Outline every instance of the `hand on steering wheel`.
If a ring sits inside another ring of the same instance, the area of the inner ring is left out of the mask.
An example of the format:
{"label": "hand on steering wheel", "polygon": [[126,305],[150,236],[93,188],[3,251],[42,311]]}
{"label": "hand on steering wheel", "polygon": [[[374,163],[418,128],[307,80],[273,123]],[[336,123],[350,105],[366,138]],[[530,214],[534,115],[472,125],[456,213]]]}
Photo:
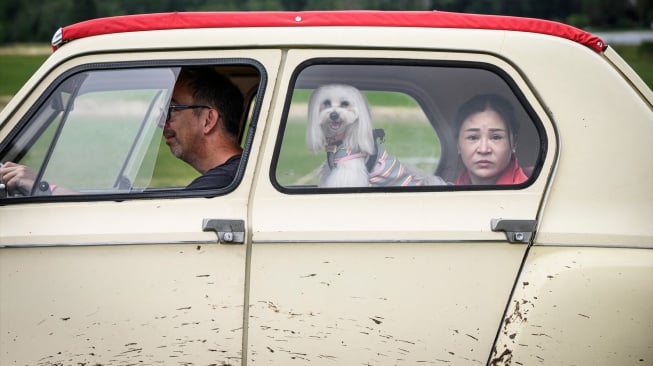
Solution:
{"label": "hand on steering wheel", "polygon": [[7,196],[29,196],[30,194],[36,178],[36,174],[32,170],[25,166],[11,162],[0,164],[0,184],[4,185],[6,190]]}

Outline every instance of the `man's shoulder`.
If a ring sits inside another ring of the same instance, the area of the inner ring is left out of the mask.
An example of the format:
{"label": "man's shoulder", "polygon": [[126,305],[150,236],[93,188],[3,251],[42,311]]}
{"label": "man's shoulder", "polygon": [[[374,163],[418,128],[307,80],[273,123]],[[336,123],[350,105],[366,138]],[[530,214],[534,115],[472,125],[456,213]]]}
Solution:
{"label": "man's shoulder", "polygon": [[226,187],[232,182],[235,177],[242,156],[239,154],[233,156],[223,163],[209,170],[201,176],[197,178],[186,187],[186,189],[217,189]]}

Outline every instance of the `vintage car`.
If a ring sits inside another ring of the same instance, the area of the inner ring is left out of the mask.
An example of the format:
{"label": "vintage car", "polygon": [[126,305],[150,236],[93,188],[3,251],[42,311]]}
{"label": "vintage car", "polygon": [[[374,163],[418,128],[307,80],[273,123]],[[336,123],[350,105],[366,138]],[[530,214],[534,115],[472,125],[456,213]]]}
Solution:
{"label": "vintage car", "polygon": [[[536,19],[438,12],[320,11],[314,12],[171,13],[124,16],[91,20],[61,28],[53,38],[53,53],[0,113],[0,162],[30,168],[36,181],[26,193],[13,189],[6,176],[0,190],[0,365],[653,365],[653,92],[611,47],[594,35],[563,24]],[[243,153],[235,180],[226,188],[203,190],[184,189],[199,173],[172,155],[161,134],[177,75],[185,67],[211,67],[237,84],[245,99],[240,139]],[[363,126],[363,112],[369,111],[368,129],[374,130],[375,153],[358,154],[366,163],[380,152],[398,158],[408,171],[426,173],[420,184],[373,183],[372,178],[362,184],[323,184],[323,175],[335,172],[327,138],[312,140],[313,109],[317,102],[357,111],[351,126]],[[485,183],[459,181],[466,170],[457,114],[467,99],[487,93],[508,102],[518,131],[511,130],[509,156],[525,174],[520,181]],[[321,101],[316,90],[326,85],[337,86],[330,100]],[[364,96],[353,103],[347,99],[358,92]]]}

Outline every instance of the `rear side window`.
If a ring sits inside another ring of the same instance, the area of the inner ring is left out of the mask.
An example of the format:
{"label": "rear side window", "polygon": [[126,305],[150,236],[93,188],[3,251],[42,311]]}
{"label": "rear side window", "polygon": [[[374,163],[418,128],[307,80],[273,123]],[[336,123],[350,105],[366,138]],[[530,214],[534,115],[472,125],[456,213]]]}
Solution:
{"label": "rear side window", "polygon": [[537,120],[505,74],[489,65],[475,63],[393,64],[366,64],[362,60],[334,61],[319,60],[306,64],[298,71],[288,99],[285,122],[277,145],[277,155],[271,178],[282,192],[295,193],[327,189],[342,191],[401,189],[436,190],[514,188],[524,188],[533,179],[545,142],[541,139]]}

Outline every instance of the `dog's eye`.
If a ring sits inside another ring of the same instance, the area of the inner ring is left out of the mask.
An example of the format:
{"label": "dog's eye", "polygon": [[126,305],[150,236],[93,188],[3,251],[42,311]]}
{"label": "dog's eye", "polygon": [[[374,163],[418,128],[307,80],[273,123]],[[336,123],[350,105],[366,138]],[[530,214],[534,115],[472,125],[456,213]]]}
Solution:
{"label": "dog's eye", "polygon": [[326,100],[322,103],[322,107],[324,108],[328,108],[331,107],[331,102],[330,100]]}
{"label": "dog's eye", "polygon": [[342,108],[346,108],[350,106],[350,105],[349,101],[342,101],[340,104],[340,105]]}

